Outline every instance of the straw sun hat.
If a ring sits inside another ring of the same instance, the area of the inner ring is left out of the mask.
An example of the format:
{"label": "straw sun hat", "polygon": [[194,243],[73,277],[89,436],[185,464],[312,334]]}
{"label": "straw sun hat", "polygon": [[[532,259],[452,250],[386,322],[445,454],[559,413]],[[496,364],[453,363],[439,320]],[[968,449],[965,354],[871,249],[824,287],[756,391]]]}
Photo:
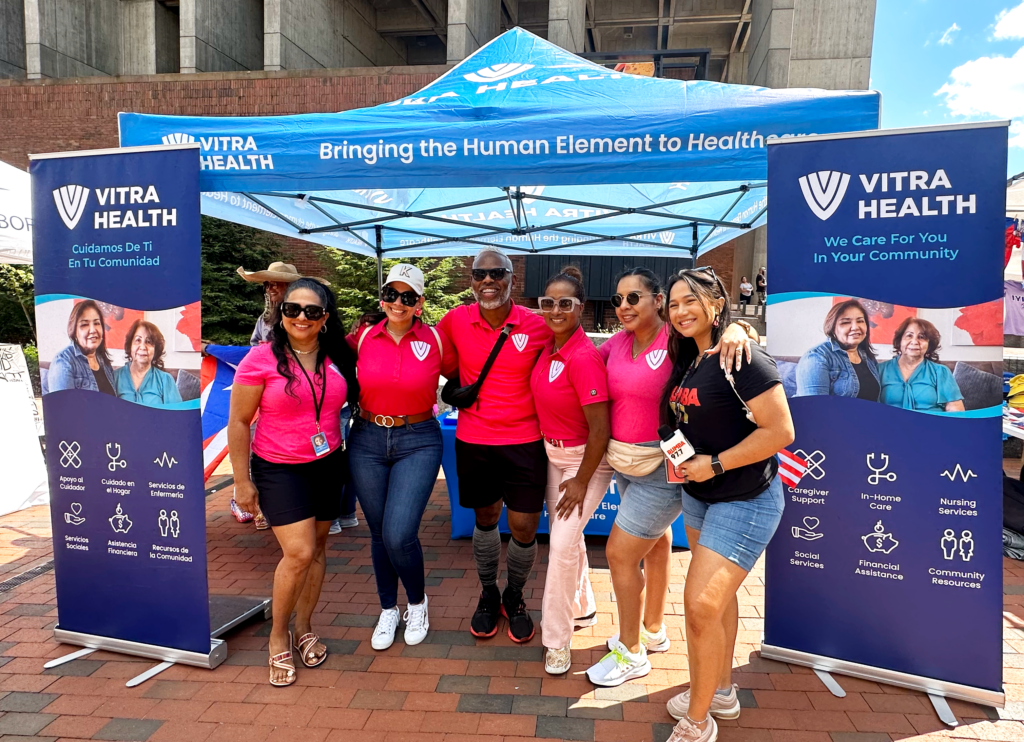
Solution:
{"label": "straw sun hat", "polygon": [[268,281],[290,283],[302,278],[309,278],[329,287],[329,281],[318,277],[301,275],[293,265],[277,261],[270,264],[266,270],[256,271],[247,271],[242,267],[237,268],[237,272],[246,282],[261,283]]}

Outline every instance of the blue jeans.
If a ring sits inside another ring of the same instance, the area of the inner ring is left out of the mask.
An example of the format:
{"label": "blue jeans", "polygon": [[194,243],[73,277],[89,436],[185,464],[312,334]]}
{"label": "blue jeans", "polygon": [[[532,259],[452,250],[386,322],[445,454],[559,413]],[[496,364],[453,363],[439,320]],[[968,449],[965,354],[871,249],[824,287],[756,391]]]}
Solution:
{"label": "blue jeans", "polygon": [[[354,517],[356,512],[356,500],[353,487],[349,486],[342,487],[340,518],[347,518]],[[350,432],[351,408],[347,405],[341,409],[342,433],[342,438],[347,444]]]}
{"label": "blue jeans", "polygon": [[424,561],[417,531],[440,467],[442,455],[442,438],[439,424],[435,419],[395,428],[384,428],[357,417],[349,438],[350,484],[361,506],[371,534],[371,555],[381,608],[388,609],[396,606],[399,578],[411,604],[418,604],[424,600]]}

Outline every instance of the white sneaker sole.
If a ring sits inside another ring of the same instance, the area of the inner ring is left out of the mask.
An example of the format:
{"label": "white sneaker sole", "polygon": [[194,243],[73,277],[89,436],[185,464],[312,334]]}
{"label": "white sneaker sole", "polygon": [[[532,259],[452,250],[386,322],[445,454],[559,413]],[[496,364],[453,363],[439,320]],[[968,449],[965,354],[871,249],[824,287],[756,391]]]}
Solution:
{"label": "white sneaker sole", "polygon": [[562,675],[568,672],[572,664],[562,667],[553,667],[545,663],[544,669],[548,674],[553,675]]}
{"label": "white sneaker sole", "polygon": [[652,666],[648,660],[642,665],[637,667],[629,671],[620,677],[613,679],[595,680],[590,674],[589,669],[587,672],[587,677],[593,684],[604,687],[616,687],[630,680],[646,676],[651,672]]}
{"label": "white sneaker sole", "polygon": [[404,641],[407,646],[414,646],[419,644],[423,642],[428,634],[429,626],[427,631],[426,629],[421,636],[417,637],[413,637],[408,633],[404,634]]}
{"label": "white sneaker sole", "polygon": [[380,644],[375,642],[371,638],[371,646],[374,650],[381,651],[385,650],[392,646],[394,642],[394,636],[392,636],[390,640],[385,644]]}
{"label": "white sneaker sole", "polygon": [[[659,653],[668,651],[671,646],[671,641],[667,636],[664,641],[654,645],[645,645],[648,653]],[[612,651],[614,643],[618,641],[619,635],[617,634],[611,637],[606,643],[606,645],[610,651]]]}
{"label": "white sneaker sole", "polygon": [[[738,704],[733,708],[718,710],[710,710],[709,715],[720,719],[733,720],[740,718],[742,707]],[[676,720],[680,720],[685,716],[686,712],[678,712],[671,708],[667,708],[669,715]]]}

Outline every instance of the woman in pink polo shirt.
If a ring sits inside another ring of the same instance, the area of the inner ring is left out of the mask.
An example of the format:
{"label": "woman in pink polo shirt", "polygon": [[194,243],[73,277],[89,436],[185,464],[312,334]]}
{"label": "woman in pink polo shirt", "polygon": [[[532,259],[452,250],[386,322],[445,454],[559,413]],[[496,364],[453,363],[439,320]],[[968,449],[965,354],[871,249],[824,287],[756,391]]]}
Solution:
{"label": "woman in pink polo shirt", "polygon": [[591,586],[583,530],[603,498],[613,474],[604,457],[609,435],[609,420],[606,372],[602,359],[580,325],[585,295],[581,272],[572,265],[550,279],[538,302],[553,337],[547,340],[531,375],[531,387],[548,460],[546,499],[549,522],[549,560],[542,605],[542,635],[545,648],[545,671],[555,675],[566,673],[571,665],[570,648],[575,616],[591,620],[597,609]]}
{"label": "woman in pink polo shirt", "polygon": [[[274,573],[272,629],[269,640],[271,685],[291,685],[295,680],[289,619],[295,610],[296,647],[305,666],[314,667],[326,660],[327,648],[311,628],[311,617],[319,599],[326,566],[325,548],[331,521],[339,516],[341,489],[347,477],[348,467],[342,436],[340,410],[347,401],[354,405],[358,397],[354,355],[344,339],[332,292],[316,281],[304,277],[290,284],[272,318],[271,341],[253,348],[237,368],[231,399],[228,436],[238,506],[249,512],[263,511],[284,553]],[[261,412],[251,444],[249,425],[257,410]]]}
{"label": "woman in pink polo shirt", "polygon": [[401,263],[391,267],[380,296],[386,319],[362,331],[357,340],[357,368],[361,385],[360,408],[349,439],[353,487],[371,533],[371,558],[382,611],[370,642],[376,651],[391,647],[399,623],[398,586],[400,580],[408,597],[404,636],[406,645],[417,645],[425,639],[429,626],[423,555],[417,532],[442,460],[442,436],[434,412],[443,351],[438,333],[419,319],[424,302],[424,275],[417,267]]}
{"label": "woman in pink polo shirt", "polygon": [[[667,481],[665,458],[659,446],[660,399],[673,367],[668,354],[669,327],[663,318],[665,299],[659,278],[647,268],[637,267],[618,276],[617,293],[610,298],[623,329],[601,345],[599,351],[607,366],[610,403],[611,437],[606,458],[614,469],[620,503],[606,550],[617,600],[619,633],[608,639],[609,654],[587,671],[590,681],[603,686],[615,686],[650,672],[651,665],[646,652],[666,652],[671,644],[663,620],[670,575],[672,536],[670,527],[682,511],[682,487]],[[735,351],[747,345],[746,355],[750,359],[748,328],[734,324],[723,333],[721,362],[741,364],[743,355]]]}

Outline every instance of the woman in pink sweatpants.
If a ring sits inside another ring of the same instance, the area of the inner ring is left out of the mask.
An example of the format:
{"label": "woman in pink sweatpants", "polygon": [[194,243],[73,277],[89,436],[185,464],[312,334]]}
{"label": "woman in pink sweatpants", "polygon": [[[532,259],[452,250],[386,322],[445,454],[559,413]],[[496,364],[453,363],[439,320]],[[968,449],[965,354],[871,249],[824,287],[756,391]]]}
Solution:
{"label": "woman in pink sweatpants", "polygon": [[581,273],[571,265],[549,280],[538,302],[553,336],[539,357],[531,377],[531,387],[549,462],[546,501],[550,527],[549,557],[542,609],[542,640],[545,647],[545,671],[555,675],[567,672],[571,664],[571,639],[575,624],[591,625],[595,617],[595,603],[589,579],[583,529],[603,499],[613,473],[604,458],[609,438],[608,392],[605,364],[579,323],[585,297]]}

